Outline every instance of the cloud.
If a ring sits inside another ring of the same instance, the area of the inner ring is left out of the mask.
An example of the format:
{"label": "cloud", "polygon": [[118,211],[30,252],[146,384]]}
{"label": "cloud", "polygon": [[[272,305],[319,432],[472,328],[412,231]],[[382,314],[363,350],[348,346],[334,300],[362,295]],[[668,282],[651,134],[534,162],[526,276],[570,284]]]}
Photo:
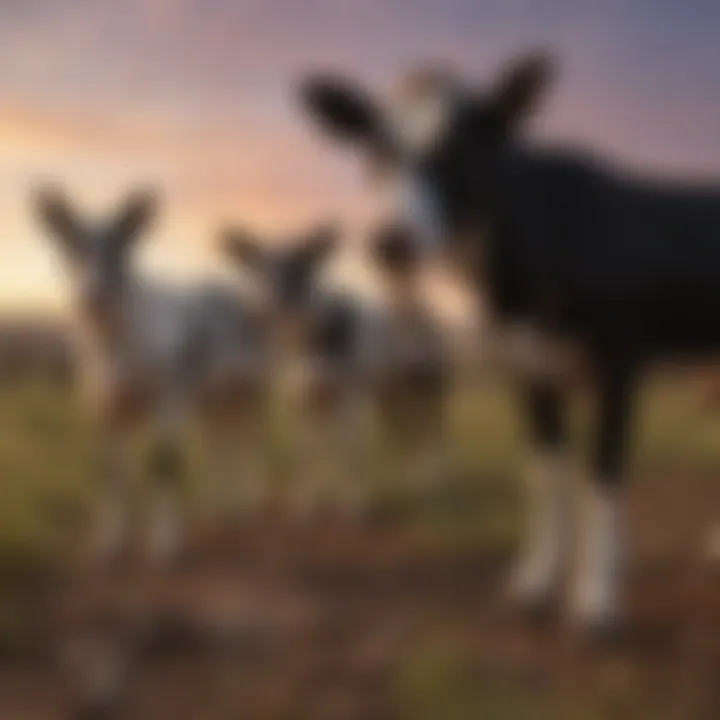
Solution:
{"label": "cloud", "polygon": [[9,0],[0,6],[0,259],[15,244],[23,248],[13,262],[39,286],[37,264],[30,256],[39,241],[27,208],[27,189],[41,176],[63,178],[82,201],[102,208],[130,182],[150,179],[162,185],[166,198],[166,216],[156,242],[163,261],[174,267],[212,262],[212,232],[219,222],[236,218],[270,230],[303,224],[330,213],[352,222],[359,210],[356,169],[310,130],[294,103],[291,88],[298,75],[317,66],[335,66],[373,82],[384,82],[407,64],[424,57],[447,58],[480,82],[489,79],[504,59],[529,46],[553,47],[561,59],[560,77],[538,129],[546,135],[592,146],[624,164],[720,175],[720,86],[717,82],[720,52],[715,30],[720,22],[720,5],[694,0],[679,5],[671,0],[546,0],[444,0],[124,0]]}

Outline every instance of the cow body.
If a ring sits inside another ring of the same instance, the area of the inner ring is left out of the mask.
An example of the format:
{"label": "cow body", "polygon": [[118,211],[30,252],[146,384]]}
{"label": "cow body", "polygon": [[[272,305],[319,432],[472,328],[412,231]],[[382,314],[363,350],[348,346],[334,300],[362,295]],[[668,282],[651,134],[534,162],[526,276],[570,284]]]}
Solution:
{"label": "cow body", "polygon": [[215,384],[234,378],[239,382],[245,377],[256,380],[263,365],[263,348],[261,331],[247,301],[233,289],[214,284],[197,287],[173,287],[137,277],[123,299],[119,322],[112,327],[100,327],[80,316],[77,322],[78,345],[90,396],[121,394],[122,387],[133,385],[152,403],[167,395],[177,396],[179,406],[202,406]]}
{"label": "cow body", "polygon": [[521,377],[517,386],[523,399],[533,454],[527,474],[529,525],[510,584],[513,597],[530,606],[552,599],[565,572],[572,529],[568,491],[567,433],[564,411],[567,394],[579,376],[591,381],[597,396],[597,424],[590,482],[584,484],[569,593],[570,616],[584,628],[605,628],[617,622],[625,543],[622,492],[632,402],[640,373],[648,363],[664,360],[710,359],[720,346],[720,187],[647,179],[610,167],[589,154],[529,145],[520,130],[549,76],[551,65],[545,57],[531,56],[513,64],[487,92],[428,67],[410,75],[410,95],[405,82],[402,114],[420,121],[422,133],[409,136],[405,128],[419,123],[396,123],[396,112],[345,78],[315,76],[304,83],[301,98],[314,119],[336,139],[356,145],[403,192],[394,192],[393,207],[376,223],[379,236],[412,242],[428,256],[446,255],[454,260],[456,269],[469,279],[493,336],[510,338]]}
{"label": "cow body", "polygon": [[[322,275],[322,260],[331,248],[326,230],[282,245],[257,239],[237,230],[229,232],[229,255],[255,270],[265,290],[267,306],[264,314],[274,341],[275,368],[289,367],[291,402],[297,447],[304,476],[294,480],[301,494],[299,508],[305,513],[318,507],[320,501],[334,495],[353,513],[362,510],[366,497],[367,444],[370,416],[375,411],[414,462],[412,472],[417,479],[436,478],[443,470],[440,426],[445,394],[444,341],[436,319],[431,316],[412,285],[412,292],[390,292],[390,286],[396,287],[397,272],[388,270],[386,292],[381,300],[375,302],[346,290],[328,286]],[[343,488],[332,487],[342,475],[346,475]]]}
{"label": "cow body", "polygon": [[478,286],[484,288],[494,312],[504,321],[531,320],[533,324],[554,334],[570,336],[591,351],[600,352],[612,336],[618,348],[640,360],[656,358],[673,359],[718,351],[720,332],[716,331],[720,308],[717,286],[720,272],[720,188],[695,188],[627,177],[579,154],[513,150],[504,161],[502,203],[490,221],[489,234],[476,238],[478,259],[476,271]]}
{"label": "cow body", "polygon": [[[257,453],[257,435],[268,370],[262,329],[249,300],[233,288],[214,283],[186,287],[174,286],[146,278],[132,267],[128,250],[155,210],[152,196],[132,195],[116,217],[102,223],[91,223],[80,217],[62,193],[47,190],[38,197],[39,218],[64,251],[76,296],[73,306],[84,389],[97,422],[100,492],[93,541],[89,546],[94,559],[106,561],[124,548],[127,532],[128,492],[128,443],[131,433],[142,423],[147,425],[151,439],[147,467],[151,480],[151,509],[147,524],[147,549],[152,560],[169,561],[180,551],[184,532],[180,502],[184,465],[182,436],[190,419],[200,418],[210,446],[212,459],[220,464],[211,493],[218,496],[217,507],[226,507],[235,468],[229,457]],[[255,472],[247,473],[243,480],[245,489],[260,482]]]}
{"label": "cow body", "polygon": [[240,479],[229,475],[239,468],[230,466],[233,448],[249,454],[258,452],[256,442],[262,415],[268,369],[264,358],[261,332],[247,302],[234,290],[217,284],[200,287],[172,287],[136,277],[122,299],[118,319],[110,328],[79,318],[81,359],[87,399],[105,437],[101,439],[105,492],[97,524],[97,546],[94,550],[102,559],[118,551],[125,532],[127,477],[119,477],[125,439],[141,423],[151,429],[157,462],[151,459],[154,510],[148,520],[148,550],[156,560],[168,559],[180,549],[182,529],[178,480],[183,462],[182,439],[190,422],[198,422],[204,432],[212,460],[225,462],[209,490],[218,507],[229,504],[232,483],[243,481],[245,493],[256,493],[261,478],[249,475],[249,457],[244,457],[246,476]]}

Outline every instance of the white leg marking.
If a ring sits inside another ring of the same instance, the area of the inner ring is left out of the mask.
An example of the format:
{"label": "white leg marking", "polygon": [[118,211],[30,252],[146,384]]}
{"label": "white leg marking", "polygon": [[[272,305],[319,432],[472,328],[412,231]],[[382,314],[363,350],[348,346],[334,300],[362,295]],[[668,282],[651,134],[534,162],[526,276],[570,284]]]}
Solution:
{"label": "white leg marking", "polygon": [[520,556],[510,578],[510,592],[522,604],[532,605],[544,602],[555,590],[563,568],[569,524],[568,502],[569,464],[567,458],[558,454],[541,454],[533,458],[526,479],[528,529],[521,544]]}
{"label": "white leg marking", "polygon": [[618,581],[623,559],[621,498],[618,490],[594,481],[583,488],[578,528],[579,532],[575,573],[570,596],[570,611],[572,620],[585,627],[598,628],[611,626],[616,619],[618,608]]}

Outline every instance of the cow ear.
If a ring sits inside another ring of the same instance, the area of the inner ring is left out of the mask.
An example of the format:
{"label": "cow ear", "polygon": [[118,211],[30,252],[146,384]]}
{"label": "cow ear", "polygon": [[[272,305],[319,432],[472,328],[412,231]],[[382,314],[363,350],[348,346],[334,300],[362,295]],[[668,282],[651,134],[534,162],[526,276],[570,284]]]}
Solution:
{"label": "cow ear", "polygon": [[335,138],[343,141],[363,143],[374,142],[380,138],[382,121],[380,113],[375,103],[366,92],[349,81],[339,77],[326,75],[315,75],[306,78],[300,85],[299,93],[301,104],[319,126]]}
{"label": "cow ear", "polygon": [[220,232],[220,242],[221,252],[233,262],[260,274],[266,270],[268,264],[267,252],[257,238],[248,231],[237,228],[226,228]]}
{"label": "cow ear", "polygon": [[524,57],[512,64],[510,68],[504,73],[494,93],[492,102],[497,119],[505,130],[513,131],[522,124],[533,110],[540,96],[552,79],[555,64],[551,56],[545,53],[534,53]]}
{"label": "cow ear", "polygon": [[129,243],[147,230],[157,214],[158,199],[156,193],[149,190],[138,190],[128,196],[122,206],[111,226],[110,231],[114,239],[123,244]]}
{"label": "cow ear", "polygon": [[33,201],[35,212],[39,221],[48,232],[61,243],[63,248],[74,257],[78,257],[83,251],[84,239],[84,233],[82,224],[75,210],[63,191],[55,188],[41,188],[35,191]]}
{"label": "cow ear", "polygon": [[308,234],[303,244],[302,253],[303,259],[307,262],[312,265],[320,264],[330,257],[336,249],[338,244],[339,232],[335,226],[328,223],[318,227]]}

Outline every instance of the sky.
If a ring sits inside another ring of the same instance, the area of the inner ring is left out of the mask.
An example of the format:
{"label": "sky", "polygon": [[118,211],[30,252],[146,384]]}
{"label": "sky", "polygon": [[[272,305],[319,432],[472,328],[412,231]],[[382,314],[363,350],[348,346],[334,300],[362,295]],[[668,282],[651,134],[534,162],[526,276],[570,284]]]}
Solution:
{"label": "sky", "polygon": [[[163,204],[155,232],[142,243],[141,262],[159,272],[185,277],[221,271],[215,244],[218,228],[232,222],[276,237],[327,219],[339,219],[351,228],[361,206],[362,181],[353,161],[318,135],[295,106],[292,88],[297,79],[310,70],[331,67],[381,85],[421,59],[452,61],[464,75],[489,83],[503,64],[528,48],[547,47],[558,57],[559,73],[535,130],[591,147],[638,167],[720,177],[720,4],[711,0],[298,0],[0,0],[0,308],[61,305],[65,292],[57,256],[33,219],[29,198],[33,187],[49,179],[66,187],[80,207],[95,214],[110,210],[128,186],[138,182],[161,185]],[[365,283],[360,243],[354,243],[341,270],[349,280]]]}

